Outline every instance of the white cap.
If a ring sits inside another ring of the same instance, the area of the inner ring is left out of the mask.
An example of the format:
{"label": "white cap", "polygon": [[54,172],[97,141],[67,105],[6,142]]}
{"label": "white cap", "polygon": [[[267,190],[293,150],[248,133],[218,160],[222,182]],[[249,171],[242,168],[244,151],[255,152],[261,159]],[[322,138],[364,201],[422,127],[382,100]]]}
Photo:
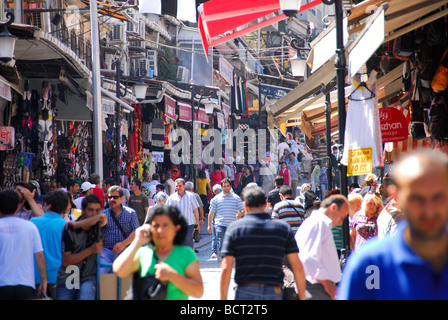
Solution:
{"label": "white cap", "polygon": [[95,187],[95,185],[90,183],[91,182],[85,181],[87,182],[82,183],[80,188],[82,192],[85,192]]}

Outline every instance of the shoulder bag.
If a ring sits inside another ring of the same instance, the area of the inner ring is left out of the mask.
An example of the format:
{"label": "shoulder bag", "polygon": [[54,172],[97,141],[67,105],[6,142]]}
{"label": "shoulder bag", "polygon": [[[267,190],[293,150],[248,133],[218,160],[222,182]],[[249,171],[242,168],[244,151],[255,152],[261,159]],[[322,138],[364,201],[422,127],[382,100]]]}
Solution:
{"label": "shoulder bag", "polygon": [[128,236],[125,232],[123,228],[119,222],[113,211],[109,209],[111,211],[109,211],[111,216],[114,221],[114,222],[117,226],[121,232],[125,240],[126,239],[128,238]]}
{"label": "shoulder bag", "polygon": [[131,285],[124,300],[166,300],[168,283],[163,282],[157,279],[154,275],[148,274],[142,278],[139,271],[133,273]]}

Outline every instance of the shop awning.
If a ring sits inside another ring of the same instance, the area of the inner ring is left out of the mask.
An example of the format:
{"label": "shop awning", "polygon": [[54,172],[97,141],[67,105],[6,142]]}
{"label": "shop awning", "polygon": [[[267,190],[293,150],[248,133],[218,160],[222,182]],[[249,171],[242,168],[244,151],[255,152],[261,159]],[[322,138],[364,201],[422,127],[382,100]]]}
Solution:
{"label": "shop awning", "polygon": [[[448,3],[448,0],[431,1],[411,0],[368,0],[352,8],[348,20],[349,34],[363,30],[367,18],[383,3],[388,3],[389,7],[385,13],[385,36],[384,43],[444,16],[448,15],[448,9],[442,10],[444,5]],[[295,123],[301,120],[302,112],[305,116],[304,119],[308,120],[307,110],[319,109],[320,118],[313,118],[311,125],[317,126],[320,122],[325,123],[325,93],[319,92],[333,80],[336,74],[333,57],[325,63],[307,79],[283,98],[278,101],[268,110],[273,117],[274,122],[277,126],[289,120]],[[402,74],[404,66],[400,65],[376,81],[379,91],[379,102],[389,99],[402,92],[403,88]],[[333,101],[332,108],[336,113],[332,113],[332,119],[337,113],[337,101]],[[317,128],[313,131],[313,135],[317,135],[322,131]],[[337,126],[332,126],[332,132],[337,130]],[[350,44],[348,44],[346,52],[350,52]],[[312,59],[308,61],[312,70]],[[324,76],[315,77],[319,74]]]}
{"label": "shop awning", "polygon": [[[106,1],[102,5],[102,1],[97,1],[98,7],[98,13],[118,19],[124,21],[128,21],[128,19],[119,11],[123,10],[118,6],[114,6],[110,3]],[[90,6],[90,0],[82,0],[82,2],[86,4],[88,6]]]}
{"label": "shop awning", "polygon": [[[219,0],[211,0],[198,6],[198,25],[201,35],[205,56],[208,57],[208,48],[231,40],[269,25],[287,18],[285,15],[279,12],[280,6],[278,0],[229,0],[225,1]],[[301,6],[300,12],[307,10],[317,5],[322,3],[322,0],[314,0]],[[260,22],[258,19],[266,17],[267,18]],[[276,14],[272,17],[267,17],[274,14]]]}

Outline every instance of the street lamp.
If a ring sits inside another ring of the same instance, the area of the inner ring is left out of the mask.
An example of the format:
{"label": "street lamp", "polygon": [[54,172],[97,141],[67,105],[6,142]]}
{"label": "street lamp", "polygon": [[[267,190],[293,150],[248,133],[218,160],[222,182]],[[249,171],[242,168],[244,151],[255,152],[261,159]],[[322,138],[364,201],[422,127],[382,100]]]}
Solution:
{"label": "street lamp", "polygon": [[279,0],[280,8],[285,15],[291,18],[297,14],[301,6],[301,4],[302,0]]}
{"label": "street lamp", "polygon": [[146,97],[146,92],[148,87],[142,80],[142,78],[139,79],[139,80],[133,87],[136,98],[139,102],[143,101]]}
{"label": "street lamp", "polygon": [[13,58],[15,46],[15,42],[17,38],[17,37],[11,34],[8,29],[7,26],[12,24],[15,18],[14,14],[10,12],[7,12],[6,15],[7,16],[9,20],[8,21],[4,23],[0,23],[0,26],[2,26],[2,31],[0,34],[0,60],[1,60],[5,62],[9,62]]}
{"label": "street lamp", "polygon": [[305,77],[307,73],[306,74],[307,68],[307,60],[302,56],[298,53],[296,56],[290,59],[291,69],[291,70],[293,77]]}
{"label": "street lamp", "polygon": [[[310,50],[310,48],[304,47],[299,47],[298,44],[298,40],[297,38],[293,38],[290,43],[291,47],[294,48],[297,52],[296,56],[290,59],[292,76],[297,77],[305,77],[307,74],[307,61],[305,57],[301,53],[301,51],[306,51]],[[305,41],[304,39],[301,40]]]}

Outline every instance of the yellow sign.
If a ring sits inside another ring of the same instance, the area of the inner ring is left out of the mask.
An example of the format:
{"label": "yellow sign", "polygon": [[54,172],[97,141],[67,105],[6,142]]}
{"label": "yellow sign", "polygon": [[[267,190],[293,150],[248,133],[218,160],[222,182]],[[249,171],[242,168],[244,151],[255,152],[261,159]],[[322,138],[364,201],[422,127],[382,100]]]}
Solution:
{"label": "yellow sign", "polygon": [[354,176],[363,175],[367,174],[372,173],[372,148],[361,148],[359,149],[349,150],[348,164],[347,171],[347,176]]}

